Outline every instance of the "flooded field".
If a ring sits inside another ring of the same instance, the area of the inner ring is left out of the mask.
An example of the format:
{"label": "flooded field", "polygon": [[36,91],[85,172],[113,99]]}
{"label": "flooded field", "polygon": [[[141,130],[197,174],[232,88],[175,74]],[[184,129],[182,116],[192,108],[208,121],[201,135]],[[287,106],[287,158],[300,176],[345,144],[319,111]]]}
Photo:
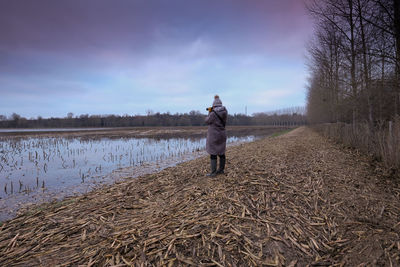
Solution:
{"label": "flooded field", "polygon": [[[90,138],[85,134],[81,136],[72,136],[68,134],[56,134],[53,135],[0,136],[0,220],[7,218],[20,206],[29,203],[35,203],[91,190],[94,186],[114,182],[124,177],[135,177],[141,174],[158,170],[201,155],[205,155],[204,149],[206,141],[204,137],[191,136],[178,138],[160,137],[156,138],[106,135]],[[228,144],[233,144],[255,140],[256,135],[249,135],[243,132],[228,137]],[[272,130],[267,130],[264,135],[270,134]]]}
{"label": "flooded field", "polygon": [[107,130],[107,128],[42,128],[38,129],[20,128],[15,128],[7,129],[9,128],[5,129],[0,129],[0,133],[17,133],[36,132],[67,132],[86,131],[103,130]]}

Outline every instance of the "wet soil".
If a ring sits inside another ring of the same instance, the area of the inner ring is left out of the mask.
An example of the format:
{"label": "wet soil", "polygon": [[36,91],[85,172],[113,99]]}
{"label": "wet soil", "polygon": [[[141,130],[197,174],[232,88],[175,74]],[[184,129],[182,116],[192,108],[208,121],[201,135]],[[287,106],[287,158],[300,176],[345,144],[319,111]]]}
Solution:
{"label": "wet soil", "polygon": [[[88,139],[107,138],[163,138],[161,139],[170,138],[187,138],[194,137],[192,138],[205,137],[207,133],[207,126],[179,126],[175,127],[130,127],[108,128],[95,128],[92,130],[88,128],[84,130],[80,129],[74,130],[69,128],[66,132],[54,131],[43,131],[39,132],[35,131],[13,132],[0,132],[0,137],[11,137],[15,138],[36,137],[53,137],[76,138]],[[293,127],[279,126],[227,126],[226,128],[228,136],[245,136],[249,135],[262,136],[267,136],[277,131],[277,129],[285,129]]]}
{"label": "wet soil", "polygon": [[304,126],[279,137],[265,139],[228,148],[226,174],[215,177],[207,177],[209,158],[203,157],[151,174],[132,179],[96,190],[82,196],[67,198],[62,202],[52,203],[29,209],[14,219],[3,223],[0,227],[0,265],[27,266],[71,265],[104,266],[190,266],[399,266],[400,254],[400,188],[397,178],[385,175],[372,165],[368,157],[333,143]]}

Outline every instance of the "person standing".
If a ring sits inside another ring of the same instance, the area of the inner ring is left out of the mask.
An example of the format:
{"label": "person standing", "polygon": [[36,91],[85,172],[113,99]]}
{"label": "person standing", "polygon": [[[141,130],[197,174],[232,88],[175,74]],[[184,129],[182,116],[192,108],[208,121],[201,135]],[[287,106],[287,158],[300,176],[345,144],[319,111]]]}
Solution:
{"label": "person standing", "polygon": [[[225,127],[228,113],[226,108],[222,105],[222,101],[220,99],[218,95],[215,95],[213,103],[211,109],[208,109],[209,113],[205,121],[208,125],[208,129],[206,143],[206,150],[209,155],[210,153],[211,165],[211,172],[206,175],[212,177],[218,174],[223,174],[224,172],[226,157],[225,158],[226,143],[226,139],[227,139]],[[217,156],[219,157],[220,161],[219,167],[217,171]]]}

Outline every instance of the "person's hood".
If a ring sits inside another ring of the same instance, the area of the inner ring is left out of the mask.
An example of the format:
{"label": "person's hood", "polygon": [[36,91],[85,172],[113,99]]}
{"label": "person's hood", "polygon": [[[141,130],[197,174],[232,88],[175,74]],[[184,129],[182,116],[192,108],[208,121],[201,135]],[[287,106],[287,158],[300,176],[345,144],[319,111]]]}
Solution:
{"label": "person's hood", "polygon": [[220,105],[222,106],[217,106],[213,107],[213,109],[214,111],[219,113],[220,112],[226,111],[226,110],[225,106]]}

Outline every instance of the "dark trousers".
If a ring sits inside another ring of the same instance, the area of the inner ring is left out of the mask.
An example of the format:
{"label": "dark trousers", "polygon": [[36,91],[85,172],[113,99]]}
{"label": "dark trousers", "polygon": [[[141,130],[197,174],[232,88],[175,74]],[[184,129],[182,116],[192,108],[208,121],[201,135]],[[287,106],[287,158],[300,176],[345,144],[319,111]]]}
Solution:
{"label": "dark trousers", "polygon": [[225,165],[225,154],[221,155],[218,155],[220,159],[219,162],[219,167],[217,171],[217,155],[210,155],[211,161],[211,173],[207,175],[210,176],[214,176],[219,174],[223,174],[224,173]]}
{"label": "dark trousers", "polygon": [[[221,159],[225,159],[225,154],[221,155],[218,155],[220,159],[221,161]],[[210,158],[213,159],[217,159],[217,155],[210,155]]]}

